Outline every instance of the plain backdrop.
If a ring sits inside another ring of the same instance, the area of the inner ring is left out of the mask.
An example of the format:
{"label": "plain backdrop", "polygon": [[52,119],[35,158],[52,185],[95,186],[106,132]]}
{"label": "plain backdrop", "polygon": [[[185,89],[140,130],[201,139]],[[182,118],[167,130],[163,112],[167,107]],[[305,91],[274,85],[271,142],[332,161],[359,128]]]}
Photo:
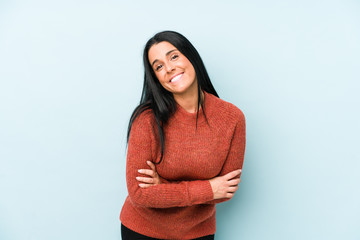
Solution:
{"label": "plain backdrop", "polygon": [[344,239],[351,240],[360,239],[360,177],[359,130],[360,14],[360,2],[353,0],[265,1],[261,0],[225,1],[198,0],[168,1],[123,1],[107,0],[19,1],[1,0],[0,5],[0,240],[120,240],[119,214],[127,193],[125,178],[126,133],[129,116],[140,99],[143,77],[142,52],[145,42],[158,31],[175,30],[185,35],[195,46],[203,59],[213,83],[221,98],[238,106],[245,113],[247,124],[247,144],[242,180],[239,190],[231,201],[217,205],[217,240],[242,239],[246,240],[279,239]]}

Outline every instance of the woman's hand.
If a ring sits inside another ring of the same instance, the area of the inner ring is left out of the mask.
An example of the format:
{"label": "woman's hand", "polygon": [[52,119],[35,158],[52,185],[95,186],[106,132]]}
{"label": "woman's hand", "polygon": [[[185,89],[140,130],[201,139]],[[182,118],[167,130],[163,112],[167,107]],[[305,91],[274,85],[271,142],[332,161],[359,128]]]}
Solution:
{"label": "woman's hand", "polygon": [[233,197],[238,188],[238,185],[241,181],[239,177],[236,177],[241,174],[241,169],[239,169],[231,172],[223,176],[213,178],[209,180],[214,194],[214,199],[231,198]]}
{"label": "woman's hand", "polygon": [[151,170],[149,169],[139,169],[138,172],[145,175],[149,175],[151,177],[136,177],[137,181],[142,182],[138,185],[142,188],[146,188],[154,185],[161,184],[161,181],[156,169],[155,165],[150,161],[147,161],[147,164],[150,166]]}

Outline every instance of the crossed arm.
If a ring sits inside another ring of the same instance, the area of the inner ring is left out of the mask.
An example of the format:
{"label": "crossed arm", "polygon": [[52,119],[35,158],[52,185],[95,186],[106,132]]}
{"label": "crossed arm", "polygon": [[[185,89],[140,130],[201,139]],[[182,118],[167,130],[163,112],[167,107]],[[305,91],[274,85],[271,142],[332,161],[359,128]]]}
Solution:
{"label": "crossed arm", "polygon": [[173,182],[159,177],[156,171],[154,164],[149,161],[145,163],[144,159],[151,159],[151,139],[149,139],[150,134],[144,134],[144,132],[152,131],[145,124],[139,124],[136,120],[133,124],[130,136],[129,142],[126,173],[129,196],[133,203],[146,207],[163,208],[188,206],[196,204],[211,204],[223,202],[231,199],[238,188],[244,156],[245,146],[245,118],[242,116],[237,124],[231,144],[229,153],[219,176],[208,180],[182,181]]}
{"label": "crossed arm", "polygon": [[[202,204],[207,204],[220,203],[229,200],[233,197],[235,193],[238,189],[238,185],[241,181],[239,176],[241,173],[242,169],[238,169],[230,172],[223,176],[219,176],[208,180],[210,182],[211,188],[213,192],[213,200],[207,201]],[[149,176],[147,177],[141,177],[139,176],[135,178],[140,182],[138,187],[146,188],[160,184],[168,184],[175,183],[164,179],[160,177],[156,170],[156,166],[150,161],[146,161],[150,169],[139,169],[139,173]]]}

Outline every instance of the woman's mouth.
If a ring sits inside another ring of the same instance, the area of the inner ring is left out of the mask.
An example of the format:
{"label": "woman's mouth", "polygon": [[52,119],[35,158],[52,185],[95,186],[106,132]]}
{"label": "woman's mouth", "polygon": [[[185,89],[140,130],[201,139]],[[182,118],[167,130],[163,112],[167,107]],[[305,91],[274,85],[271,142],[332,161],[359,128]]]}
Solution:
{"label": "woman's mouth", "polygon": [[172,83],[179,81],[183,75],[183,73],[181,73],[171,78],[170,81]]}

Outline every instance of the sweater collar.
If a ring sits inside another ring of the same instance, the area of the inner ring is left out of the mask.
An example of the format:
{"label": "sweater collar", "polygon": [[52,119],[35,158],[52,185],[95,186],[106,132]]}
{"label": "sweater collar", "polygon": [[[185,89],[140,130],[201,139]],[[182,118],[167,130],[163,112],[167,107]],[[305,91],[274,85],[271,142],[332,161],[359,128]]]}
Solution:
{"label": "sweater collar", "polygon": [[[197,112],[193,113],[188,112],[182,107],[178,104],[176,105],[177,109],[173,116],[175,118],[179,121],[186,124],[193,125],[195,126],[196,124]],[[201,108],[199,112],[198,117],[197,123],[198,125],[204,122],[206,122],[206,119],[203,111],[205,111],[206,117],[209,118],[210,109],[211,105],[210,103],[212,99],[212,95],[203,90],[204,94],[204,105],[203,103],[204,108]]]}

